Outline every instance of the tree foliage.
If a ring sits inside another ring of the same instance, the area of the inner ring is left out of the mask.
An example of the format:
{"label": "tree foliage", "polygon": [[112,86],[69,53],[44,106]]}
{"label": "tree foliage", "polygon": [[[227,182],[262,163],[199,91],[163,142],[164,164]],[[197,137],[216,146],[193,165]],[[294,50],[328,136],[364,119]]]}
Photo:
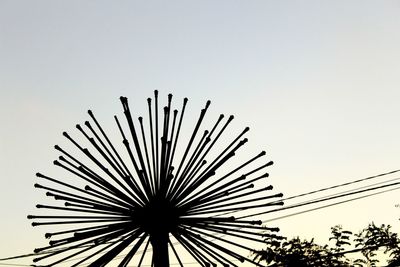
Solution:
{"label": "tree foliage", "polygon": [[400,240],[397,234],[391,231],[391,226],[383,224],[377,227],[374,223],[370,223],[367,227],[354,236],[357,237],[354,239],[355,247],[361,248],[361,252],[365,259],[361,260],[360,262],[366,263],[370,266],[373,267],[377,266],[378,261],[375,257],[378,249],[384,248],[384,253],[389,255],[390,257],[388,261],[389,265],[388,266],[400,266],[400,248],[399,246]]}
{"label": "tree foliage", "polygon": [[[358,266],[377,266],[378,262],[377,257],[377,251],[383,249],[383,252],[389,256],[388,263],[388,267],[400,266],[400,240],[397,234],[391,231],[391,226],[383,224],[378,226],[371,222],[367,227],[363,229],[358,233],[353,233],[343,229],[342,225],[337,225],[331,228],[330,244],[321,245],[314,242],[314,239],[309,240],[303,240],[298,237],[290,239],[281,236],[271,235],[265,240],[266,244],[266,248],[254,252],[254,259],[265,262],[270,266],[293,267],[306,267],[329,266],[339,267]],[[348,256],[355,252],[359,252],[360,258],[351,258]]]}

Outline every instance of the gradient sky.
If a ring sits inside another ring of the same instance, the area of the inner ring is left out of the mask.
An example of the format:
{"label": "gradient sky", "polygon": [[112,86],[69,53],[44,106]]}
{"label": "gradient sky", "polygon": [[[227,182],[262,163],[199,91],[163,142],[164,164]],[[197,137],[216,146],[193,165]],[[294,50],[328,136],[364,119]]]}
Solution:
{"label": "gradient sky", "polygon": [[[146,114],[146,99],[158,88],[161,99],[171,92],[174,96],[174,102],[179,107],[183,97],[189,97],[188,121],[197,118],[200,109],[209,98],[212,102],[208,119],[212,121],[221,113],[235,115],[234,131],[250,126],[248,151],[256,153],[264,149],[276,164],[270,170],[270,182],[277,190],[288,196],[400,168],[400,104],[400,1],[394,1],[149,1],[42,1],[0,0],[0,211],[0,258],[30,252],[36,247],[44,244],[43,231],[31,227],[26,215],[35,212],[34,205],[41,201],[43,193],[33,189],[36,171],[51,173],[54,169],[52,162],[58,155],[52,148],[54,144],[67,144],[60,134],[65,130],[75,132],[74,125],[87,119],[86,109],[92,108],[109,130],[114,128],[112,115],[121,113],[118,96],[127,95],[137,116]],[[338,223],[355,232],[371,222],[392,224],[398,230],[400,213],[398,191],[273,222],[271,226],[279,226],[283,234],[308,238],[315,236],[319,242],[328,242],[330,227]]]}

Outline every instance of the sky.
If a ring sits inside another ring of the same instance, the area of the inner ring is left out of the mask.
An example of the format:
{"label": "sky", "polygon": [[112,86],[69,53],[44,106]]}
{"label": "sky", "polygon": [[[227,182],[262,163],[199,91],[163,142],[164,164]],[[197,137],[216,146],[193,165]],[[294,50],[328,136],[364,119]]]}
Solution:
{"label": "sky", "polygon": [[[32,227],[25,215],[35,213],[34,205],[43,200],[43,193],[33,188],[36,171],[51,173],[54,169],[52,162],[58,155],[53,148],[54,144],[67,144],[61,134],[64,130],[77,133],[73,126],[88,119],[87,110],[91,108],[108,128],[114,129],[112,115],[123,113],[118,97],[127,96],[137,117],[146,114],[146,100],[156,88],[165,102],[169,92],[174,95],[174,102],[178,107],[184,97],[189,97],[188,122],[195,119],[207,100],[211,100],[209,122],[221,113],[235,115],[232,131],[250,126],[248,151],[256,153],[264,149],[275,164],[270,169],[269,181],[277,191],[289,196],[386,172],[399,169],[400,133],[399,115],[400,83],[400,3],[396,1],[181,1],[106,1],[0,0],[0,211],[0,258],[27,253],[44,243],[43,231]],[[330,227],[337,224],[356,232],[371,222],[391,224],[398,231],[400,214],[398,191],[381,195],[272,222],[286,236],[314,237],[322,243],[328,242]]]}

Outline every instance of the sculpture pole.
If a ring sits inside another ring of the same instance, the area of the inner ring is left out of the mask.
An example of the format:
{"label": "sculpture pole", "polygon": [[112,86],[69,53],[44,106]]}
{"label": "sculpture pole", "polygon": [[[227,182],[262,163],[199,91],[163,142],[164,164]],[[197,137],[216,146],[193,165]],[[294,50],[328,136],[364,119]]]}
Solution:
{"label": "sculpture pole", "polygon": [[151,244],[153,248],[153,254],[152,258],[153,264],[154,267],[169,267],[168,243],[168,233],[159,233],[161,234],[156,234],[151,236],[150,239]]}

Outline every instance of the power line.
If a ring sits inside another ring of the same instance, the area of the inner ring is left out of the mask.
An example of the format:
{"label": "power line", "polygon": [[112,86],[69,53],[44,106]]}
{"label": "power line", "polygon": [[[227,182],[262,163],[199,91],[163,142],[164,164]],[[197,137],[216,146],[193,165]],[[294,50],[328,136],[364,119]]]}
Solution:
{"label": "power line", "polygon": [[[383,184],[394,181],[400,180],[400,177],[397,178],[381,182],[376,183],[369,185],[356,188],[340,192],[326,196],[313,199],[316,200],[323,199],[329,197],[336,196],[340,194],[351,192],[355,192],[354,191],[366,188],[371,188],[371,187],[376,185]],[[392,189],[376,193],[372,194],[366,195],[366,197],[375,195],[380,194],[386,192],[392,191],[398,189],[396,188],[394,189]],[[307,203],[310,201],[304,201],[296,204],[297,205],[305,203]],[[354,199],[355,200],[365,198],[363,197],[359,197]],[[300,214],[303,212],[297,212],[293,214]],[[310,211],[311,211],[316,209],[310,209]],[[328,207],[332,205],[326,205]],[[342,203],[347,202],[349,201],[345,201]]]}
{"label": "power line", "polygon": [[[366,188],[369,188],[377,185],[384,184],[386,183],[395,181],[400,180],[400,177],[399,177],[392,179],[376,183],[351,189],[344,191],[332,194],[325,196],[326,197],[331,196],[335,196],[341,194],[350,192],[354,192],[354,191]],[[315,199],[314,200],[325,198],[324,197],[320,197]],[[303,203],[308,202],[306,201],[302,202],[300,203]]]}
{"label": "power line", "polygon": [[379,174],[363,178],[340,184],[328,187],[323,188],[305,193],[304,193],[286,198],[282,199],[282,201],[288,200],[296,198],[313,194],[329,190],[358,183],[381,177],[400,172],[400,169],[396,169],[398,170],[395,170]]}
{"label": "power line", "polygon": [[[237,217],[237,219],[241,219],[256,216],[274,212],[286,210],[303,206],[317,203],[334,199],[348,196],[352,195],[380,189],[397,185],[400,185],[400,181],[395,183],[388,184],[381,186],[373,187],[348,193],[342,193],[338,195],[329,196],[327,197],[319,198],[312,200],[295,204],[288,206],[276,209],[263,212],[256,213],[248,215]],[[308,193],[304,194],[302,195],[308,195],[306,194]]]}
{"label": "power line", "polygon": [[278,217],[266,220],[263,221],[263,223],[274,221],[290,217],[313,211],[329,207],[337,205],[342,204],[353,201],[365,198],[384,193],[400,189],[400,187],[396,187],[396,188],[389,189],[384,191],[374,193],[358,197],[346,200],[333,203],[322,206],[315,208],[310,209],[294,213],[283,216]]}

